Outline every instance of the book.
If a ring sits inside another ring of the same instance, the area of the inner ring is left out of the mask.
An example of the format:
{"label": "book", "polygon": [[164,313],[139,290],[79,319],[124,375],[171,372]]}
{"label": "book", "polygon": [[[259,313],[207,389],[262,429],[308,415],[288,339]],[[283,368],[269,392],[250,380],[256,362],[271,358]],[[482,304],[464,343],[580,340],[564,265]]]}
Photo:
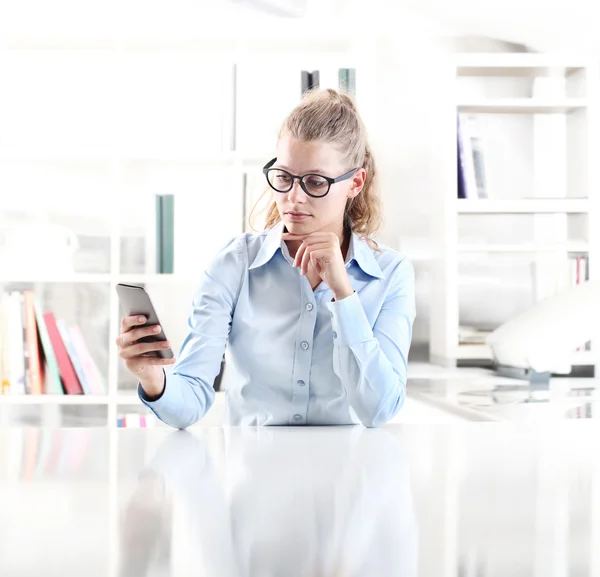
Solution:
{"label": "book", "polygon": [[83,390],[71,361],[65,345],[60,334],[55,316],[53,312],[46,312],[43,316],[54,352],[56,356],[58,367],[66,394],[83,394]]}
{"label": "book", "polygon": [[310,89],[311,81],[310,73],[308,71],[302,70],[301,73],[301,95],[302,95]]}
{"label": "book", "polygon": [[43,318],[43,311],[38,297],[34,298],[34,304],[38,330],[41,343],[41,348],[47,367],[44,393],[49,394],[57,394],[62,395],[64,392],[57,362],[52,346],[46,325]]}
{"label": "book", "polygon": [[81,360],[78,355],[69,333],[69,328],[65,320],[59,319],[58,318],[56,322],[57,327],[66,349],[84,394],[91,395],[92,393],[91,387],[83,368]]}
{"label": "book", "polygon": [[11,313],[10,308],[11,304],[9,300],[9,294],[3,293],[0,297],[0,395],[7,395],[11,393],[11,377],[10,354],[10,315]]}
{"label": "book", "polygon": [[475,117],[468,115],[458,115],[458,131],[459,147],[461,151],[460,157],[464,176],[464,198],[470,199],[487,198],[488,196],[485,178],[485,170],[483,162],[483,148],[480,136],[478,134],[478,125]]}
{"label": "book", "polygon": [[301,95],[310,90],[319,88],[320,84],[320,74],[318,70],[313,71],[311,72],[302,70],[301,73]]}
{"label": "book", "polygon": [[106,387],[102,376],[93,358],[90,353],[80,328],[78,325],[70,325],[68,328],[69,335],[77,356],[79,359],[92,395],[102,395],[106,394]]}
{"label": "book", "polygon": [[157,194],[155,197],[155,236],[156,248],[155,252],[156,258],[155,269],[157,273],[161,273],[163,268],[161,244],[162,234],[162,196]]}
{"label": "book", "polygon": [[17,293],[17,297],[19,301],[19,310],[20,324],[19,322],[20,332],[19,330],[23,354],[22,356],[21,363],[23,365],[24,377],[24,394],[31,394],[31,382],[29,364],[29,350],[27,346],[26,320],[25,315],[24,293]]}
{"label": "book", "polygon": [[157,273],[164,274],[173,274],[174,270],[174,209],[174,195],[156,195],[156,200],[155,204],[156,210],[156,267]]}
{"label": "book", "polygon": [[481,130],[475,116],[469,116],[468,120],[470,128],[471,146],[477,194],[478,198],[483,199],[488,199],[488,193],[487,182],[485,164],[483,140],[481,134]]}
{"label": "book", "polygon": [[347,93],[354,97],[356,94],[356,70],[353,68],[340,68],[338,71],[338,89],[343,92]]}
{"label": "book", "polygon": [[174,274],[174,195],[162,195],[161,204],[161,235],[160,239],[161,245],[161,258],[162,268],[160,272],[166,274]]}
{"label": "book", "polygon": [[457,184],[458,198],[463,199],[467,198],[466,182],[465,177],[465,173],[464,150],[462,144],[461,131],[459,119],[457,115]]}
{"label": "book", "polygon": [[26,339],[28,354],[28,363],[30,375],[31,394],[38,395],[43,394],[42,383],[42,375],[40,359],[40,352],[38,344],[38,335],[34,301],[34,293],[30,290],[23,291],[26,328]]}
{"label": "book", "polygon": [[354,68],[349,68],[348,70],[347,68],[348,85],[347,90],[353,97],[356,96],[356,69]]}
{"label": "book", "polygon": [[9,334],[10,342],[9,346],[10,362],[10,386],[12,394],[26,394],[25,373],[24,328],[23,324],[22,299],[21,293],[12,291],[9,295]]}

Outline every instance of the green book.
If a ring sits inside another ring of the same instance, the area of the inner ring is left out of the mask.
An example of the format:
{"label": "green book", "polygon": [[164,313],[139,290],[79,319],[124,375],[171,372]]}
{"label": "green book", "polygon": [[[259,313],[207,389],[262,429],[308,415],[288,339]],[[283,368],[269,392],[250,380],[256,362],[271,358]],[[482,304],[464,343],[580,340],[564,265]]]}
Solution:
{"label": "green book", "polygon": [[162,273],[163,264],[162,259],[162,195],[155,195],[155,214],[156,218],[155,225],[155,243],[156,273]]}
{"label": "green book", "polygon": [[162,256],[162,273],[167,274],[174,274],[174,195],[162,195],[162,234],[161,238]]}
{"label": "green book", "polygon": [[348,93],[354,97],[356,94],[356,68],[348,68],[347,71],[347,89]]}
{"label": "green book", "polygon": [[348,81],[348,69],[344,68],[340,68],[338,71],[338,86],[339,90],[343,91],[347,91]]}
{"label": "green book", "polygon": [[43,393],[50,394],[64,394],[63,386],[61,381],[57,362],[43,316],[41,305],[38,297],[34,297],[34,305],[37,327],[47,367],[47,372],[45,381],[46,389]]}

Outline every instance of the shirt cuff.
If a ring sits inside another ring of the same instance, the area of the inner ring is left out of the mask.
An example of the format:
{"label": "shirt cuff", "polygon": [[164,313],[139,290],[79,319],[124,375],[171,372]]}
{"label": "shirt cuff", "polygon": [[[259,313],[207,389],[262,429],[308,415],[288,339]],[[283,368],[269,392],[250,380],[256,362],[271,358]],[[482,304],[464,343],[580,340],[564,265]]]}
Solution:
{"label": "shirt cuff", "polygon": [[166,373],[163,367],[164,385],[162,393],[157,398],[151,397],[146,393],[138,381],[138,395],[141,401],[156,414],[156,412],[160,412],[161,408],[167,406],[171,406],[176,396],[175,394],[174,387],[168,385]]}
{"label": "shirt cuff", "polygon": [[357,293],[355,291],[352,295],[341,300],[328,303],[328,306],[332,320],[332,326],[334,341],[334,345],[343,346],[351,346],[358,343],[368,341],[373,338],[373,332],[365,313]]}

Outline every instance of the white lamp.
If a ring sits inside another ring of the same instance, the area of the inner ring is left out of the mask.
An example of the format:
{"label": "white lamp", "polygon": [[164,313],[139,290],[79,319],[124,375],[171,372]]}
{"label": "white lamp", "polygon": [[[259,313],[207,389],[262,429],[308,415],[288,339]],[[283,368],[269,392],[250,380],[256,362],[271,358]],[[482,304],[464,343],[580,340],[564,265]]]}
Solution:
{"label": "white lamp", "polygon": [[486,342],[491,348],[495,361],[501,366],[540,373],[568,374],[571,370],[571,362],[573,353],[577,348],[600,334],[600,281],[589,281],[537,303],[524,313],[500,326],[487,337]]}

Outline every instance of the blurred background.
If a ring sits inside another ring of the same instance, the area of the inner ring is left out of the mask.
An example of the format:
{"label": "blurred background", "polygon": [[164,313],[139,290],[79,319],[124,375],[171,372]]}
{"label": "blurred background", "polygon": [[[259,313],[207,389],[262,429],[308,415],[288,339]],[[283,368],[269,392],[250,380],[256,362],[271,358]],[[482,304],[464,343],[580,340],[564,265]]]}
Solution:
{"label": "blurred background", "polygon": [[[597,53],[591,2],[550,2],[528,0],[497,2],[414,0],[402,2],[325,0],[121,1],[87,2],[26,0],[0,3],[0,288],[6,293],[31,291],[38,298],[40,315],[51,314],[68,329],[79,328],[93,377],[88,384],[91,400],[101,419],[115,420],[124,407],[137,405],[134,380],[119,360],[114,342],[121,315],[114,287],[119,281],[147,287],[167,334],[177,350],[184,338],[194,290],[203,268],[229,237],[251,230],[248,213],[265,188],[261,168],[272,157],[280,124],[301,97],[307,72],[320,87],[344,88],[354,95],[368,130],[380,171],[385,219],[379,241],[407,254],[416,268],[417,314],[410,360],[447,365],[490,363],[490,354],[480,337],[544,298],[593,275],[598,217],[591,143],[595,141]],[[461,194],[457,150],[463,137],[475,176]],[[575,353],[579,366],[595,364],[593,344],[584,343]],[[23,330],[7,321],[3,334]],[[9,305],[3,308],[3,319],[14,318]],[[15,356],[11,347],[4,346],[5,357]]]}

